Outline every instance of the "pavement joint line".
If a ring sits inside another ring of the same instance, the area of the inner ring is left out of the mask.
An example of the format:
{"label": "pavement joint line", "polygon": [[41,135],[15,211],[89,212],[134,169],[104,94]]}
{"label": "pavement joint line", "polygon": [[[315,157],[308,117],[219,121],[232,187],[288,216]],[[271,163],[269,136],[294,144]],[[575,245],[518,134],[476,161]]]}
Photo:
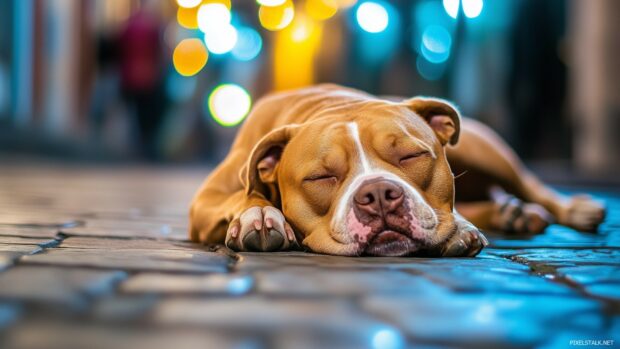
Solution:
{"label": "pavement joint line", "polygon": [[[601,296],[588,292],[584,285],[574,281],[557,271],[559,266],[552,263],[545,262],[531,261],[521,258],[518,254],[501,256],[513,262],[527,266],[530,270],[530,274],[537,276],[555,283],[567,286],[582,296],[602,303],[604,310],[610,314],[617,314],[620,310],[620,301],[610,298]],[[580,262],[579,265],[606,265],[602,263],[584,263]]]}

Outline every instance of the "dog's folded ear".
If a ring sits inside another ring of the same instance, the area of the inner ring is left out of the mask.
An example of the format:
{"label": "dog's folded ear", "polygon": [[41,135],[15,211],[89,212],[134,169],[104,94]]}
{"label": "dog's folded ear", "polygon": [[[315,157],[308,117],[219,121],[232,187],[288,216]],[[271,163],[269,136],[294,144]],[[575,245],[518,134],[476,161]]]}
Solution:
{"label": "dog's folded ear", "polygon": [[255,190],[261,192],[267,197],[272,196],[277,178],[276,171],[283,151],[286,145],[297,131],[298,127],[294,125],[289,125],[273,130],[262,138],[255,146],[252,151],[246,164],[240,173],[246,192],[248,195]]}
{"label": "dog's folded ear", "polygon": [[424,119],[435,132],[442,145],[449,143],[453,145],[457,143],[460,131],[460,114],[457,108],[447,101],[438,98],[418,97],[414,97],[403,102],[413,111]]}

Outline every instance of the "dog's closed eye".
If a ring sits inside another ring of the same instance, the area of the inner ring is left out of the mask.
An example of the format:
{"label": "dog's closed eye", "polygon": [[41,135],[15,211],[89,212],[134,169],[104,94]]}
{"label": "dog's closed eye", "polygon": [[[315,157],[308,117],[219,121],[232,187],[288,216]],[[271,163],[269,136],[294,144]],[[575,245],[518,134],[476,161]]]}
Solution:
{"label": "dog's closed eye", "polygon": [[304,181],[312,182],[327,181],[337,181],[337,177],[333,175],[329,174],[320,174],[318,175],[311,175],[307,177],[304,178]]}
{"label": "dog's closed eye", "polygon": [[430,152],[425,150],[417,152],[408,154],[399,159],[399,163],[402,165],[409,163],[419,158],[429,156]]}

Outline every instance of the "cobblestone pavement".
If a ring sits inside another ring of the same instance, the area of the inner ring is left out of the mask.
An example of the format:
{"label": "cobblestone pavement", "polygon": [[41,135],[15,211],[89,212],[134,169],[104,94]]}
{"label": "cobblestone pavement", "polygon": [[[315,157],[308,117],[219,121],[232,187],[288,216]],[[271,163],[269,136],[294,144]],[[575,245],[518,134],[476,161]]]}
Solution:
{"label": "cobblestone pavement", "polygon": [[597,235],[582,233],[554,225],[543,234],[530,238],[513,238],[491,235],[492,245],[476,258],[444,259],[402,258],[347,258],[301,253],[235,254],[222,248],[201,246],[186,241],[187,209],[190,198],[206,174],[205,170],[183,170],[160,168],[103,168],[3,166],[0,171],[0,348],[268,348],[299,348],[510,347],[586,347],[591,344],[619,346],[620,334],[620,193],[590,192],[606,202],[611,213]]}

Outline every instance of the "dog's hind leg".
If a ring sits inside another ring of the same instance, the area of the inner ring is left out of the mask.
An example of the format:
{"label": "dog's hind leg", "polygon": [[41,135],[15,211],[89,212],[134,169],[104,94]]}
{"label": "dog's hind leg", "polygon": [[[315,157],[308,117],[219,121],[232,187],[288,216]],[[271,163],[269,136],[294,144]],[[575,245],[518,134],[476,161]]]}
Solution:
{"label": "dog's hind leg", "polygon": [[[527,170],[514,152],[497,134],[485,125],[470,119],[463,119],[460,143],[452,148],[447,148],[447,153],[451,166],[459,171],[470,171],[464,175],[471,177],[478,174],[487,179],[484,186],[478,189],[489,192],[494,186],[499,186],[507,193],[513,195],[524,203],[518,206],[533,204],[539,205],[552,215],[555,222],[580,230],[594,230],[604,220],[605,210],[603,206],[586,195],[578,195],[570,197],[562,195],[543,183],[533,174]],[[496,224],[491,224],[493,218],[498,218],[497,213],[502,214],[501,207],[516,206],[510,203],[510,198],[496,191],[494,195],[489,194],[492,204],[492,211],[487,206],[486,216],[488,225],[505,230]],[[461,210],[475,211],[475,204],[467,208],[461,205]],[[468,215],[477,214],[483,218],[484,214],[473,212],[469,214],[461,212],[468,219]],[[459,178],[455,182],[459,192]],[[477,211],[483,206],[478,206]]]}

